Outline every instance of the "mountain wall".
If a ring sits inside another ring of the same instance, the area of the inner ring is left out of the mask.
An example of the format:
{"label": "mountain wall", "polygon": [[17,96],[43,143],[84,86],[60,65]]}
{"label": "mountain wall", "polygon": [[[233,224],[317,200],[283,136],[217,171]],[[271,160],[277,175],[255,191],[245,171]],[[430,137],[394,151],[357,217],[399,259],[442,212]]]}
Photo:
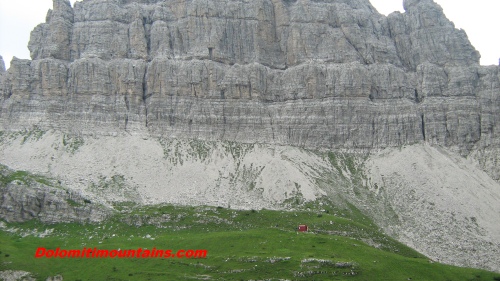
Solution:
{"label": "mountain wall", "polygon": [[35,126],[80,134],[98,134],[111,135],[122,132],[179,138],[269,143],[318,148],[368,149],[400,146],[424,141],[453,148],[465,156],[473,154],[494,179],[500,179],[500,169],[494,165],[499,157],[499,83],[498,66],[479,66],[480,55],[469,42],[464,31],[455,29],[440,7],[431,0],[404,1],[405,13],[396,12],[387,17],[379,14],[367,0],[261,0],[257,1],[201,0],[165,1],[85,0],[72,7],[67,0],[54,0],[54,8],[48,12],[46,22],[33,29],[29,45],[32,60],[13,59],[10,69],[1,76],[0,123],[4,130],[18,130]]}

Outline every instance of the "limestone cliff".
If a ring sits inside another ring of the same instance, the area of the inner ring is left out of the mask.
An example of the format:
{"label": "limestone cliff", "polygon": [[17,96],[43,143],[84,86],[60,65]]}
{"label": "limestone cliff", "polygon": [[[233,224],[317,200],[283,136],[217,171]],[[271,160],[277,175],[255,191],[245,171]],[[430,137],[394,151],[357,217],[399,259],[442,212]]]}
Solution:
{"label": "limestone cliff", "polygon": [[379,14],[367,0],[344,1],[274,0],[244,1],[215,0],[211,1],[134,1],[116,0],[76,2],[74,8],[65,0],[54,0],[54,8],[48,12],[46,22],[33,29],[29,46],[33,60],[14,59],[8,72],[3,76],[0,121],[5,131],[35,126],[87,134],[112,134],[123,131],[181,138],[286,144],[315,148],[350,148],[365,149],[396,146],[424,141],[456,148],[464,155],[474,154],[490,174],[498,180],[500,172],[493,164],[499,157],[498,125],[499,85],[498,67],[479,66],[479,54],[469,42],[464,31],[455,29],[438,5],[431,0],[404,1],[405,13],[394,13],[387,17]]}

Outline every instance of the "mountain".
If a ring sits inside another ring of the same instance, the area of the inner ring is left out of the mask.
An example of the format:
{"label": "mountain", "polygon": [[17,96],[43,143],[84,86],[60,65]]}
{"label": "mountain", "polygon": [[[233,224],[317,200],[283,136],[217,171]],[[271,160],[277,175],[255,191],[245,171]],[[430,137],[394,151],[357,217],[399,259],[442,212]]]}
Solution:
{"label": "mountain", "polygon": [[[3,132],[0,147],[0,160],[9,174],[19,170],[56,178],[68,193],[54,198],[44,196],[56,187],[38,186],[37,192],[17,192],[17,184],[29,189],[31,180],[4,180],[1,217],[9,222],[36,218],[49,222],[76,219],[103,220],[115,201],[131,201],[143,204],[171,203],[175,204],[286,209],[294,204],[326,198],[338,206],[354,206],[372,218],[384,231],[428,256],[444,262],[499,271],[500,158],[500,94],[499,66],[479,66],[480,54],[472,47],[464,30],[457,30],[433,0],[404,0],[405,13],[379,14],[367,0],[191,0],[171,1],[149,0],[86,0],[71,6],[68,0],[55,0],[44,22],[32,31],[29,46],[32,60],[13,59],[7,72],[0,62],[0,126]],[[102,209],[73,210],[68,202],[100,202]],[[48,210],[38,202],[60,202],[61,208]],[[47,219],[45,213],[65,214]],[[19,215],[27,210],[33,215]]]}

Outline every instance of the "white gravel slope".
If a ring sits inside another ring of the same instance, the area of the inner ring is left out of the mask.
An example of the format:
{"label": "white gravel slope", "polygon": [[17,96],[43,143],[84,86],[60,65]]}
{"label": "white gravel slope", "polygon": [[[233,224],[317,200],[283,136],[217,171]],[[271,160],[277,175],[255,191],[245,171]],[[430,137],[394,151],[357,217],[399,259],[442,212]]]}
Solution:
{"label": "white gravel slope", "polygon": [[369,188],[379,202],[396,215],[390,219],[378,215],[376,220],[386,231],[405,243],[430,257],[443,262],[474,267],[485,267],[500,272],[500,185],[493,180],[472,161],[462,158],[442,148],[438,148],[425,144],[420,144],[400,149],[387,149],[374,155],[365,163],[369,180]]}
{"label": "white gravel slope", "polygon": [[63,145],[63,134],[50,131],[37,138],[32,137],[23,142],[25,136],[21,135],[0,143],[0,162],[16,170],[25,170],[62,179],[65,186],[98,196],[107,201],[132,200],[146,204],[165,203],[196,205],[209,205],[248,209],[275,208],[286,199],[301,195],[307,200],[313,200],[325,193],[316,186],[314,179],[318,175],[308,167],[318,167],[327,168],[328,164],[319,156],[297,148],[276,146],[235,144],[226,142],[175,141],[161,142],[157,139],[126,135],[111,137],[85,137],[82,145],[72,152],[70,145]]}

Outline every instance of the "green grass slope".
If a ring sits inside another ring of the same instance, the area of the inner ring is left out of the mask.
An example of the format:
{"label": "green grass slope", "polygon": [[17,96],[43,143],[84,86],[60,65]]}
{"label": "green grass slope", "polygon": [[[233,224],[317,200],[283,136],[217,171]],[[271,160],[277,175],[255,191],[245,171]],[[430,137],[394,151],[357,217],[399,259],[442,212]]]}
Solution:
{"label": "green grass slope", "polygon": [[[64,224],[46,225],[32,221],[25,223],[0,223],[0,270],[21,270],[30,272],[38,280],[45,280],[48,276],[62,275],[65,280],[444,280],[500,280],[500,274],[479,270],[449,266],[433,262],[411,249],[380,233],[377,227],[355,209],[338,209],[317,203],[295,211],[238,211],[224,208],[164,206],[137,207],[132,204],[122,204],[115,206],[117,213],[112,219],[100,224]],[[50,258],[36,259],[34,255],[38,246],[50,249],[81,249],[85,247],[97,247],[101,249],[153,249],[208,249],[208,257],[201,259],[140,259],[136,258],[120,259],[105,258],[101,259],[68,259]],[[305,223],[311,228],[309,233],[296,233],[296,226]]]}

